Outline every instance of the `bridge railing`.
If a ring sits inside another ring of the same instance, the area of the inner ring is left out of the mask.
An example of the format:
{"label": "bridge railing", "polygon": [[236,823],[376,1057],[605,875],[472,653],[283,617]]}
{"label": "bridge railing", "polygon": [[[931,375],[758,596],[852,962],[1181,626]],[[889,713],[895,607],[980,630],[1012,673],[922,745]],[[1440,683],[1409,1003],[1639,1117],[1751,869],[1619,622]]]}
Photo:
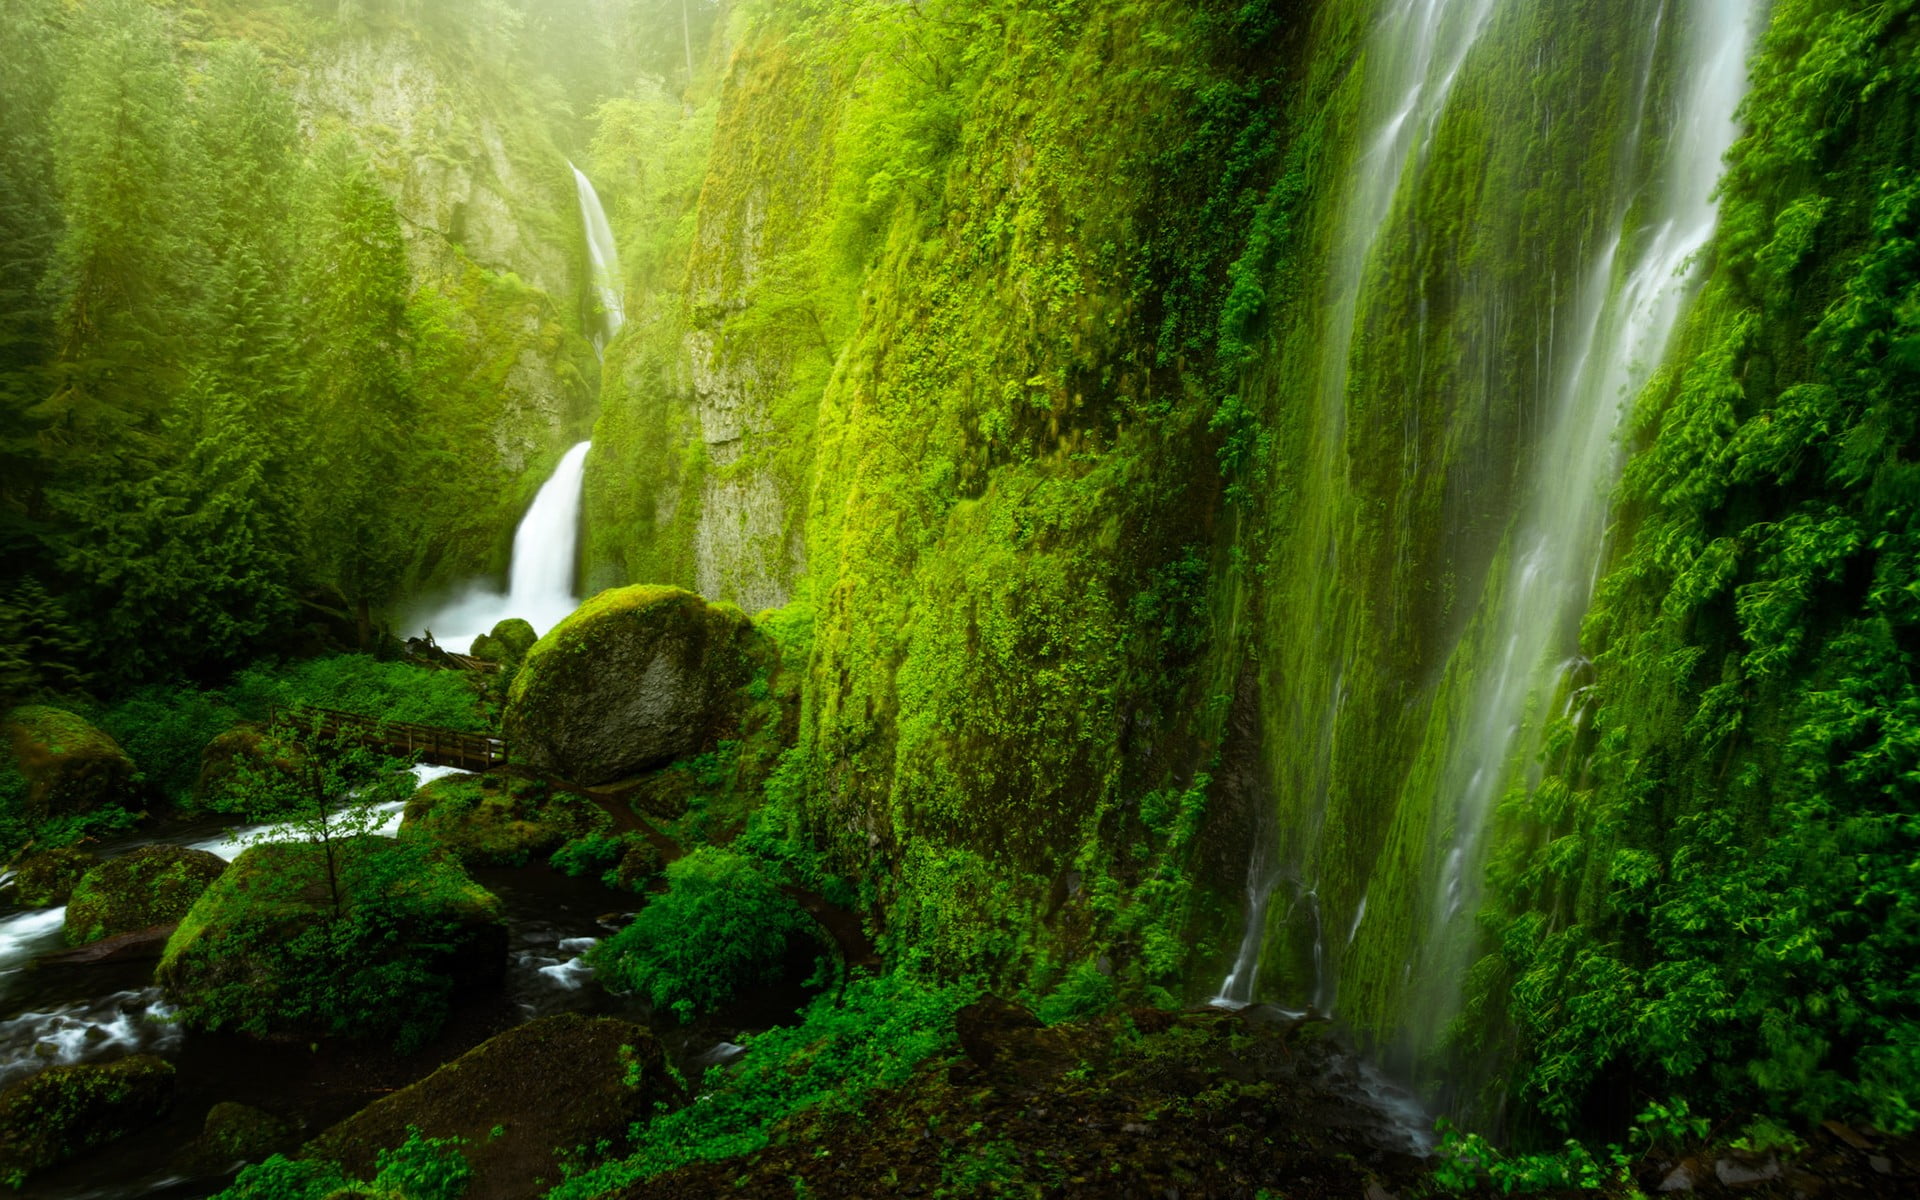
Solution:
{"label": "bridge railing", "polygon": [[508,762],[506,742],[498,737],[424,725],[380,719],[356,713],[313,706],[274,706],[269,707],[269,725],[288,729],[294,735],[306,734],[352,742],[435,765],[455,767],[471,771],[485,771]]}

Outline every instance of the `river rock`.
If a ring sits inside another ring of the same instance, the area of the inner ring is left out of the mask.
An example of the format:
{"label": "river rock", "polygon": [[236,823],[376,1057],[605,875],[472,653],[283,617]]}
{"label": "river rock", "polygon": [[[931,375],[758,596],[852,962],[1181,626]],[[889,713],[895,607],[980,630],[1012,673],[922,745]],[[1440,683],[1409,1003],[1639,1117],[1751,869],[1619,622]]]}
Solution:
{"label": "river rock", "polygon": [[615,782],[707,748],[737,715],[742,699],[737,693],[771,651],[771,644],[735,606],[709,603],[693,593],[670,587],[638,586],[601,592],[535,644],[513,683],[505,713],[505,734],[514,755],[533,766],[584,786]]}
{"label": "river rock", "polygon": [[443,777],[421,787],[407,803],[401,827],[403,835],[429,838],[468,866],[515,867],[549,856],[565,842],[608,820],[578,798],[551,794],[545,784],[521,780],[504,780],[468,774]]}
{"label": "river rock", "polygon": [[65,904],[82,877],[99,862],[95,854],[68,846],[29,856],[18,865],[13,883],[13,901],[23,907],[46,908]]}
{"label": "river rock", "polygon": [[499,901],[446,857],[424,854],[390,838],[368,837],[333,845],[336,874],[329,880],[326,852],[317,844],[272,844],[250,847],[194,904],[166,946],[155,977],[186,1027],[197,1030],[238,1032],[266,1038],[389,1037],[410,1046],[437,1030],[453,994],[492,985],[505,969],[506,939]]}
{"label": "river rock", "polygon": [[519,1200],[530,1193],[528,1180],[559,1178],[557,1156],[572,1147],[625,1136],[630,1125],[651,1115],[657,1105],[676,1105],[682,1098],[659,1043],[645,1027],[615,1019],[566,1014],[538,1019],[494,1037],[415,1084],[383,1098],[322,1134],[307,1147],[310,1154],[341,1163],[349,1175],[371,1176],[378,1151],[403,1143],[412,1127],[431,1137],[461,1137],[475,1176],[463,1200]]}
{"label": "river rock", "polygon": [[22,814],[30,820],[85,812],[134,799],[135,764],[113,738],[73,713],[53,707],[36,705],[16,708],[7,717],[3,729],[17,765],[28,786]]}
{"label": "river rock", "polygon": [[275,1153],[290,1150],[297,1137],[295,1126],[268,1112],[235,1102],[222,1102],[214,1105],[207,1115],[201,1135],[185,1147],[175,1160],[177,1167],[190,1174],[204,1176],[217,1175],[229,1170],[237,1163],[259,1161]]}
{"label": "river rock", "polygon": [[106,1064],[56,1066],[13,1084],[0,1093],[0,1179],[15,1186],[36,1171],[67,1161],[154,1123],[168,1111],[174,1095],[175,1072],[172,1065],[154,1056],[137,1055]]}
{"label": "river rock", "polygon": [[196,803],[222,812],[246,811],[246,793],[249,783],[276,776],[285,779],[296,778],[306,756],[297,744],[272,736],[264,726],[248,724],[234,727],[218,735],[204,748],[193,794]]}
{"label": "river rock", "polygon": [[90,869],[75,888],[67,904],[65,931],[67,943],[73,947],[183,919],[207,887],[227,869],[226,860],[206,851],[165,844],[144,846]]}

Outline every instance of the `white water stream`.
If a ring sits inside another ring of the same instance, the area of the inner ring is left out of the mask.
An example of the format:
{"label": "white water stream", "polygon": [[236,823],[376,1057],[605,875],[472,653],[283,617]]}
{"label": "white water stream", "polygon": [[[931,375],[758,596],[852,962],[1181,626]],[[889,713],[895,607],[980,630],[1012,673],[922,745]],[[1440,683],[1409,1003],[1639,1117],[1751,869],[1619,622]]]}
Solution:
{"label": "white water stream", "polygon": [[[1687,0],[1687,41],[1681,59],[1676,126],[1663,132],[1668,152],[1652,197],[1622,196],[1613,235],[1594,261],[1581,297],[1576,348],[1552,398],[1545,436],[1531,466],[1530,491],[1510,544],[1508,573],[1496,596],[1488,664],[1478,672],[1470,724],[1454,742],[1436,805],[1452,804],[1451,836],[1442,858],[1425,974],[1443,979],[1465,964],[1445,949],[1450,925],[1469,923],[1477,901],[1484,835],[1496,802],[1521,765],[1514,756],[1531,745],[1544,707],[1578,658],[1578,627],[1590,603],[1604,549],[1610,495],[1622,465],[1617,432],[1629,405],[1661,362],[1698,281],[1697,258],[1713,236],[1717,219],[1714,192],[1738,129],[1734,116],[1747,88],[1747,60],[1757,34],[1759,0]],[[1650,130],[1640,129],[1635,138],[1650,143]]]}
{"label": "white water stream", "polygon": [[609,220],[590,179],[573,164],[569,163],[575,182],[587,247],[592,284],[600,327],[594,338],[596,350],[602,351],[625,323],[621,270],[617,248]]}

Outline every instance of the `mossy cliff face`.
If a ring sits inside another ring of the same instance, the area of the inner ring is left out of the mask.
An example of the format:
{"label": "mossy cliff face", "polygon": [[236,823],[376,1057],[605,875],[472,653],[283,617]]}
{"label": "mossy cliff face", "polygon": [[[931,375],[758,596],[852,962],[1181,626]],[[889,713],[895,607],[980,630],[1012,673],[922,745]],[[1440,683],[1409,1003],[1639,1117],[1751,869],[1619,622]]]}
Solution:
{"label": "mossy cliff face", "polygon": [[742,707],[736,693],[773,649],[735,606],[711,605],[692,593],[674,588],[639,586],[601,592],[535,644],[514,680],[503,719],[504,734],[514,755],[534,767],[576,784],[597,785],[624,779],[709,748]]}
{"label": "mossy cliff face", "polygon": [[[457,581],[476,572],[505,569],[509,535],[519,514],[567,446],[580,439],[590,417],[598,371],[579,304],[587,283],[574,183],[550,119],[511,65],[461,47],[457,38],[422,38],[412,31],[370,29],[349,23],[307,49],[296,97],[314,140],[349,135],[369,156],[400,217],[415,287],[431,293],[434,331],[450,348],[444,379],[459,405],[435,416],[459,427],[462,506],[432,513],[431,553],[413,568],[415,586]],[[473,505],[472,496],[499,497],[498,505]]]}

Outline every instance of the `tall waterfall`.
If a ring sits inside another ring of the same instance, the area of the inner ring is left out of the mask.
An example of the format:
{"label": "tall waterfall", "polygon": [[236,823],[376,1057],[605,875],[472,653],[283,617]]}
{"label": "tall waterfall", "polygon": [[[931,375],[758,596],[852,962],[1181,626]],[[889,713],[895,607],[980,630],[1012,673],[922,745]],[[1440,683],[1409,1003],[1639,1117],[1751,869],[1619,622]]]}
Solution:
{"label": "tall waterfall", "polygon": [[1217,1000],[1238,1005],[1262,997],[1341,1010],[1369,1037],[1429,1049],[1456,1007],[1473,949],[1474,917],[1494,809],[1538,751],[1543,712],[1578,659],[1578,633],[1602,561],[1622,414],[1659,365],[1697,284],[1694,262],[1715,231],[1714,189],[1733,138],[1763,0],[1624,0],[1618,21],[1544,0],[1385,0],[1357,58],[1345,175],[1317,233],[1325,297],[1273,377],[1280,410],[1299,415],[1287,456],[1301,465],[1280,497],[1265,621],[1272,635],[1259,671],[1275,819],[1257,831],[1248,871],[1248,927]]}
{"label": "tall waterfall", "polygon": [[591,285],[597,304],[597,329],[593,338],[596,350],[603,350],[625,323],[621,272],[617,248],[610,224],[592,183],[578,167],[568,163],[574,177],[591,272]]}
{"label": "tall waterfall", "polygon": [[504,592],[478,584],[433,613],[422,624],[442,646],[464,654],[476,636],[489,632],[499,620],[515,617],[525,619],[541,634],[572,612],[580,603],[574,587],[585,460],[591,442],[581,442],[568,450],[519,523],[513,545],[508,591]]}
{"label": "tall waterfall", "polygon": [[[1369,83],[1369,103],[1376,123],[1364,140],[1345,187],[1343,215],[1331,256],[1316,368],[1316,388],[1320,420],[1311,456],[1318,478],[1315,496],[1334,496],[1344,454],[1346,391],[1360,298],[1377,244],[1390,227],[1403,180],[1421,164],[1468,53],[1486,29],[1497,0],[1397,0],[1369,38],[1368,60],[1378,68]],[[1262,824],[1251,847],[1247,879],[1248,921],[1234,961],[1213,1002],[1234,1008],[1252,1002],[1271,894],[1282,881],[1287,864],[1276,860],[1273,831]],[[1317,741],[1309,770],[1287,782],[1296,791],[1315,793],[1317,802],[1308,806],[1309,827],[1286,831],[1295,869],[1319,840],[1334,731],[1345,699],[1341,670],[1336,662],[1329,687],[1319,697],[1293,697],[1296,708],[1319,708],[1319,716],[1304,713],[1300,722]],[[1300,569],[1338,577],[1344,513],[1323,503],[1304,516]],[[1329,631],[1342,624],[1339,597],[1329,596],[1314,623]],[[1302,639],[1301,652],[1325,655],[1340,642],[1338,637]],[[1295,879],[1303,898],[1313,894],[1312,883]],[[1316,980],[1311,999],[1322,1000]]]}
{"label": "tall waterfall", "polygon": [[[1468,929],[1478,898],[1484,837],[1494,806],[1533,748],[1544,706],[1579,667],[1579,625],[1589,605],[1604,546],[1609,496],[1622,464],[1617,432],[1627,407],[1661,362],[1697,281],[1696,260],[1717,227],[1713,194],[1738,128],[1734,117],[1747,85],[1746,62],[1758,30],[1758,0],[1690,0],[1674,127],[1663,131],[1667,150],[1652,197],[1629,194],[1617,198],[1612,235],[1593,260],[1575,317],[1576,345],[1552,397],[1526,500],[1511,537],[1505,580],[1488,601],[1494,606],[1470,710],[1474,718],[1453,744],[1435,804],[1452,803],[1452,835],[1445,840],[1423,969],[1429,979],[1453,977],[1466,967]],[[1643,105],[1636,142],[1650,134]]]}

